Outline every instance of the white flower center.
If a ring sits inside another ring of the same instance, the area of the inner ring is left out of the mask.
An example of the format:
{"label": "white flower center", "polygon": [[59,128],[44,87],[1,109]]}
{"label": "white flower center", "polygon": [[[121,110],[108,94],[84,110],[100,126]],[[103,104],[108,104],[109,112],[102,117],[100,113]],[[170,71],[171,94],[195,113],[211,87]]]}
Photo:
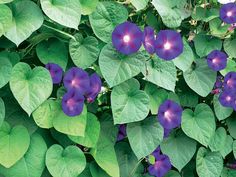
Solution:
{"label": "white flower center", "polygon": [[166,110],[168,111],[165,111],[164,116],[168,121],[171,121],[172,116],[172,112],[170,110]]}
{"label": "white flower center", "polygon": [[231,99],[230,95],[229,97],[228,95],[226,98],[226,101],[230,101]]}
{"label": "white flower center", "polygon": [[230,17],[234,14],[230,11],[227,12],[227,17]]}
{"label": "white flower center", "polygon": [[130,42],[130,36],[129,35],[126,35],[123,37],[123,41],[126,43]]}
{"label": "white flower center", "polygon": [[218,58],[214,58],[212,61],[213,65],[214,64],[218,63]]}
{"label": "white flower center", "polygon": [[167,41],[164,45],[164,49],[167,50],[171,49],[171,44],[168,42]]}

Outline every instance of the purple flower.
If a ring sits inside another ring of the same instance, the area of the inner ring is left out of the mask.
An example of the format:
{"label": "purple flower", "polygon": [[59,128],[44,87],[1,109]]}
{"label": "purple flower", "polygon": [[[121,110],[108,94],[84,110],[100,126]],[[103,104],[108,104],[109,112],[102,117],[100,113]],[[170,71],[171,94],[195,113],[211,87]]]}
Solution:
{"label": "purple flower", "polygon": [[161,58],[165,60],[171,60],[179,56],[183,51],[183,42],[180,33],[177,32],[173,30],[161,30],[158,34],[157,36],[155,48],[156,48],[156,54]]}
{"label": "purple flower", "polygon": [[148,168],[149,174],[154,176],[157,177],[163,177],[170,169],[171,171],[171,163],[169,157],[166,155],[159,155],[156,159],[156,160],[155,164],[149,166]]}
{"label": "purple flower", "polygon": [[74,89],[71,89],[63,96],[62,101],[62,109],[65,114],[72,117],[73,116],[75,116],[80,115],[83,110],[84,102],[84,96]]}
{"label": "purple flower", "polygon": [[168,129],[164,128],[164,138],[167,138],[171,132],[171,129]]}
{"label": "purple flower", "polygon": [[216,81],[214,85],[214,88],[217,89],[218,88],[222,88],[223,84],[223,77],[221,76],[217,76]]}
{"label": "purple flower", "polygon": [[122,140],[127,136],[126,131],[126,124],[121,124],[120,126],[119,124],[119,129],[117,137],[117,141],[121,141]]}
{"label": "purple flower", "polygon": [[155,158],[155,159],[159,158],[157,157],[161,155],[161,150],[159,145],[152,153],[152,154]]}
{"label": "purple flower", "polygon": [[67,71],[64,77],[63,82],[66,89],[69,90],[74,89],[82,94],[82,95],[87,92],[90,86],[90,81],[89,76],[86,71],[83,70],[83,69],[76,67],[72,67],[71,69]]}
{"label": "purple flower", "polygon": [[180,105],[171,100],[166,100],[165,102],[161,104],[158,111],[158,115],[157,116],[161,125],[166,129],[172,129],[177,127],[181,124],[181,120],[182,112],[183,111]]}
{"label": "purple flower", "polygon": [[87,100],[89,103],[93,102],[101,90],[102,82],[98,74],[94,73],[90,76],[90,86],[88,90],[85,95],[87,99]]}
{"label": "purple flower", "polygon": [[59,84],[61,82],[63,74],[63,69],[58,65],[53,63],[49,63],[45,65],[46,69],[48,69],[52,78],[53,83],[55,84]]}
{"label": "purple flower", "polygon": [[235,99],[235,93],[234,93],[231,91],[226,90],[222,92],[219,97],[219,102],[220,102],[222,106],[227,107],[231,107],[233,103],[233,102]]}
{"label": "purple flower", "polygon": [[142,44],[142,37],[143,33],[142,32],[138,26],[130,22],[125,22],[117,26],[116,27],[113,32],[112,35],[112,41],[113,45],[117,50],[118,51],[126,55],[132,54],[138,51],[140,48]]}
{"label": "purple flower", "polygon": [[143,43],[144,47],[149,54],[154,54],[155,52],[155,42],[156,42],[154,30],[152,27],[146,27],[144,30],[143,39]]}
{"label": "purple flower", "polygon": [[225,91],[226,90],[236,90],[236,72],[230,72],[226,74],[224,79],[224,83],[223,83]]}
{"label": "purple flower", "polygon": [[226,4],[225,4],[221,7],[220,12],[220,16],[221,20],[228,24],[231,24],[236,23],[236,4],[234,3],[228,3]]}
{"label": "purple flower", "polygon": [[210,68],[215,71],[219,71],[225,68],[227,64],[227,55],[225,53],[218,50],[215,50],[211,52],[207,57],[207,61],[209,68]]}

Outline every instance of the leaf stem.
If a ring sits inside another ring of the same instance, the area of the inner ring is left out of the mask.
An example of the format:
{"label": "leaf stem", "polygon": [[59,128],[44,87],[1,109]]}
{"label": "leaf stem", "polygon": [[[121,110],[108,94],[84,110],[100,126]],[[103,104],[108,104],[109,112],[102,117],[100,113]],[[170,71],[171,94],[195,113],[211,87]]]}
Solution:
{"label": "leaf stem", "polygon": [[131,172],[129,176],[129,177],[133,177],[133,176],[137,169],[140,164],[145,158],[141,158],[137,163]]}

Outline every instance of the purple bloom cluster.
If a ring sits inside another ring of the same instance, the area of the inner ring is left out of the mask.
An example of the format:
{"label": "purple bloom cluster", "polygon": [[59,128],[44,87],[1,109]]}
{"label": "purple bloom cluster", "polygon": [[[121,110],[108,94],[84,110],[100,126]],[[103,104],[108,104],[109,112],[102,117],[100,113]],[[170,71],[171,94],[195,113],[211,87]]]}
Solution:
{"label": "purple bloom cluster", "polygon": [[53,63],[49,63],[45,65],[46,69],[48,69],[52,78],[53,83],[55,84],[59,84],[61,82],[63,75],[63,69],[58,65]]}
{"label": "purple bloom cluster", "polygon": [[183,51],[183,42],[180,33],[177,32],[173,30],[161,30],[156,36],[154,30],[152,27],[146,27],[143,33],[138,26],[130,22],[124,22],[116,27],[113,32],[112,35],[112,42],[114,47],[120,52],[127,55],[132,54],[136,52],[140,49],[141,45],[143,44],[147,52],[152,55],[152,54],[156,53],[156,55],[165,60],[171,60],[179,56]]}
{"label": "purple bloom cluster", "polygon": [[212,51],[209,55],[208,53],[207,59],[207,61],[209,68],[210,68],[215,71],[219,71],[224,69],[226,67],[227,63],[227,55],[225,53],[218,50],[216,50]]}
{"label": "purple bloom cluster", "polygon": [[220,17],[222,21],[228,24],[232,24],[236,23],[236,4],[234,3],[228,3],[226,4],[225,4],[221,7],[220,12]]}

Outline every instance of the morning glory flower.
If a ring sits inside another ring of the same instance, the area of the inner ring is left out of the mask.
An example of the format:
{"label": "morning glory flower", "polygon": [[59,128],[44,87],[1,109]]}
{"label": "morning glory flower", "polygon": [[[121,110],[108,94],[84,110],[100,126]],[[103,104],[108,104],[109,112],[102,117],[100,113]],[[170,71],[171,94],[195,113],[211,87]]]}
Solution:
{"label": "morning glory flower", "polygon": [[165,102],[161,104],[159,108],[157,117],[158,117],[160,124],[166,129],[170,129],[168,130],[178,127],[181,123],[182,111],[183,111],[180,105],[171,100],[166,100]]}
{"label": "morning glory flower", "polygon": [[53,84],[59,84],[61,82],[63,74],[63,69],[58,65],[53,63],[49,63],[45,65],[46,69],[48,69],[52,78]]}
{"label": "morning glory flower", "polygon": [[157,155],[159,156],[155,157],[156,159],[155,164],[149,166],[148,169],[149,174],[154,176],[157,177],[162,177],[171,170],[171,163],[169,157],[166,155]]}
{"label": "morning glory flower", "polygon": [[156,47],[156,54],[162,59],[167,60],[171,60],[179,56],[183,51],[183,42],[180,33],[177,32],[173,30],[161,30],[157,35],[155,49]]}
{"label": "morning glory flower", "polygon": [[236,72],[230,72],[226,74],[224,79],[224,83],[223,83],[225,91],[226,90],[236,90]]}
{"label": "morning glory flower", "polygon": [[215,71],[219,71],[224,69],[226,67],[227,63],[227,55],[225,53],[218,50],[215,50],[211,52],[207,57],[207,61],[209,68],[210,68]]}
{"label": "morning glory flower", "polygon": [[230,2],[235,2],[235,0],[218,0],[219,3],[223,4],[232,3]]}
{"label": "morning glory flower", "polygon": [[158,158],[159,155],[161,155],[161,150],[159,145],[152,153],[152,155],[156,158],[154,159]]}
{"label": "morning glory flower", "polygon": [[143,34],[141,30],[136,24],[129,22],[125,22],[117,26],[116,27],[113,32],[112,35],[112,41],[113,45],[116,49],[118,51],[123,54],[128,55],[135,53],[139,50],[142,44],[142,38]]}
{"label": "morning glory flower", "polygon": [[228,24],[231,24],[236,23],[236,4],[234,3],[228,3],[226,4],[225,4],[221,7],[220,12],[220,17],[222,21]]}
{"label": "morning glory flower", "polygon": [[126,124],[121,124],[120,126],[119,124],[119,129],[117,137],[117,141],[121,141],[122,140],[127,136],[126,129]]}
{"label": "morning glory flower", "polygon": [[76,90],[75,89],[71,89],[63,96],[62,101],[62,109],[65,114],[72,117],[72,116],[76,116],[81,114],[83,110],[84,104],[84,96]]}
{"label": "morning glory flower", "polygon": [[88,73],[82,69],[77,67],[73,67],[67,71],[64,77],[63,81],[64,85],[67,90],[75,89],[77,91],[82,95],[87,92],[90,86],[90,79]]}
{"label": "morning glory flower", "polygon": [[231,107],[235,98],[235,93],[231,92],[233,91],[224,90],[220,95],[219,98],[219,102],[220,102],[222,106],[227,107]]}
{"label": "morning glory flower", "polygon": [[89,103],[93,102],[101,90],[102,82],[98,74],[94,73],[90,76],[90,86],[88,90],[85,95],[87,99],[87,100]]}
{"label": "morning glory flower", "polygon": [[154,30],[152,27],[146,27],[144,30],[143,39],[143,43],[144,47],[148,53],[152,55],[153,54],[155,53],[155,42],[156,42]]}

